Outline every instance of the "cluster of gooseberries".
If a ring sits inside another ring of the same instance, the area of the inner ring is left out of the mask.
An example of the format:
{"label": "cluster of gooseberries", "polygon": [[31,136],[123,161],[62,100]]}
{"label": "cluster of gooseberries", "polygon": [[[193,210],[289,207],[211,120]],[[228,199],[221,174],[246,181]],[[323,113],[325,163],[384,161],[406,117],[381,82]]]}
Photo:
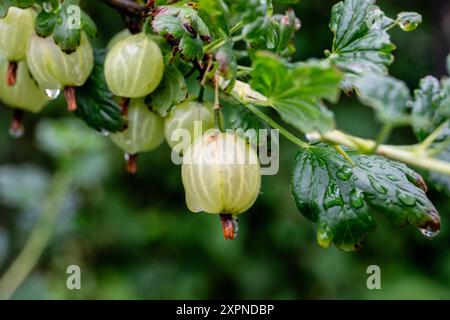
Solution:
{"label": "cluster of gooseberries", "polygon": [[[128,30],[119,33],[110,41],[104,67],[104,75],[108,88],[121,102],[122,112],[128,123],[125,131],[109,134],[110,140],[125,152],[128,172],[135,173],[137,169],[137,155],[142,152],[154,150],[166,139],[168,144],[178,152],[183,154],[182,179],[186,194],[187,207],[194,212],[204,212],[220,215],[225,239],[234,239],[237,229],[237,216],[250,208],[256,200],[260,190],[261,178],[258,156],[253,147],[244,139],[232,133],[224,133],[214,127],[214,115],[213,106],[199,101],[185,101],[173,106],[165,118],[148,106],[146,98],[156,90],[162,81],[165,69],[163,55],[159,45],[145,32],[131,34]],[[63,89],[69,110],[73,111],[77,109],[75,88],[83,85],[92,71],[94,63],[93,51],[87,35],[82,32],[80,44],[74,52],[64,52],[55,42],[51,36],[41,37],[35,33],[34,28],[37,12],[35,8],[23,9],[11,6],[6,16],[0,20],[0,73],[4,80],[0,80],[0,100],[15,110],[10,132],[13,136],[23,135],[23,111],[40,112],[50,100],[56,98]],[[194,137],[194,124],[200,120],[202,131],[198,138],[187,143],[177,144],[173,142],[172,135],[175,130],[184,129]]]}

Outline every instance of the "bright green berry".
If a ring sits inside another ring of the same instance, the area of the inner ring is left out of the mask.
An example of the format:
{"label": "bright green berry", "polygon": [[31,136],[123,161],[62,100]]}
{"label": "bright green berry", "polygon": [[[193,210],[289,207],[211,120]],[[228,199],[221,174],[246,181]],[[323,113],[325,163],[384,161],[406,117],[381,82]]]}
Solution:
{"label": "bright green berry", "polygon": [[119,41],[112,47],[107,56],[105,63],[105,78],[109,88],[116,96],[131,98],[138,98],[146,96],[155,90],[162,80],[164,69],[163,57],[160,49],[156,42],[151,39],[144,33],[129,36]]}
{"label": "bright green berry", "polygon": [[124,39],[132,35],[129,29],[125,29],[119,32],[111,38],[107,45],[107,49],[110,50],[119,42]]}
{"label": "bright green berry", "polygon": [[[0,100],[10,107],[32,112],[40,112],[48,101],[43,89],[40,89],[36,82],[32,77],[28,69],[26,61],[20,61],[17,66],[17,83],[13,86],[8,86],[0,82]],[[5,74],[8,68],[8,61],[5,59],[0,57],[0,74]]]}
{"label": "bright green berry", "polygon": [[[184,151],[194,139],[195,121],[201,122],[201,131],[197,134],[203,134],[205,131],[214,127],[214,112],[212,106],[193,101],[188,101],[175,106],[171,111],[167,118],[165,118],[164,128],[166,141],[172,148],[176,147]],[[178,129],[186,129],[191,138],[191,141],[184,140],[180,142],[176,140],[177,139],[171,135]]]}
{"label": "bright green berry", "polygon": [[193,212],[205,212],[215,214],[230,214],[235,216],[244,212],[250,208],[256,200],[260,192],[261,176],[259,161],[256,151],[242,138],[232,133],[222,133],[217,130],[211,130],[195,141],[186,151],[183,158],[182,173],[183,184],[185,189],[187,206]]}
{"label": "bright green berry", "polygon": [[9,61],[17,62],[25,59],[26,51],[30,36],[31,36],[34,30],[34,25],[36,14],[35,10],[31,8],[23,9],[15,7],[10,7],[6,16],[0,20],[0,54]]}
{"label": "bright green berry", "polygon": [[65,53],[54,41],[52,37],[42,38],[35,34],[31,36],[27,53],[27,60],[32,74],[42,88],[47,89],[62,89],[66,87],[78,87],[83,85],[89,76],[93,68],[94,62],[93,50],[86,35],[82,31],[80,44],[76,51],[69,54]]}
{"label": "bright green berry", "polygon": [[128,109],[128,127],[125,131],[113,134],[110,135],[112,141],[127,154],[134,155],[141,152],[150,151],[157,148],[162,142],[164,138],[163,131],[163,119],[156,113],[151,111],[145,103],[144,99],[131,99]]}

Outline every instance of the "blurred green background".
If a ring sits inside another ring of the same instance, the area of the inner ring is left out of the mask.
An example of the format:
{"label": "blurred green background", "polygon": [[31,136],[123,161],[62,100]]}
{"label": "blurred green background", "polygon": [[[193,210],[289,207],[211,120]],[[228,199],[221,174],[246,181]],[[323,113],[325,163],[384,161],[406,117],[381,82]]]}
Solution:
{"label": "blurred green background", "polygon": [[[50,244],[32,273],[14,295],[15,299],[210,299],[214,298],[273,299],[429,299],[450,298],[450,212],[448,196],[431,189],[429,194],[441,213],[443,230],[433,241],[426,240],[417,230],[410,227],[399,229],[380,216],[377,232],[369,238],[367,245],[358,253],[343,253],[333,247],[327,250],[319,248],[315,241],[314,226],[298,212],[289,192],[289,175],[297,149],[287,141],[282,140],[280,171],[278,175],[263,178],[262,193],[254,207],[240,218],[240,232],[238,240],[224,241],[217,216],[191,213],[186,209],[179,168],[170,162],[170,148],[166,144],[153,152],[140,156],[138,175],[131,177],[124,172],[123,155],[105,137],[90,130],[79,120],[73,117],[68,121],[63,100],[59,98],[39,115],[28,115],[26,122],[27,131],[24,138],[16,140],[7,135],[11,111],[0,105],[0,275],[9,266],[24,244],[40,213],[52,176],[69,160],[76,173]],[[420,78],[428,74],[443,76],[445,72],[445,58],[450,50],[450,1],[396,0],[377,2],[391,17],[400,11],[418,11],[424,15],[424,24],[414,33],[392,32],[393,41],[397,44],[396,61],[390,70],[393,75],[406,81],[411,88],[417,87]],[[297,39],[298,59],[323,56],[323,51],[331,46],[332,36],[328,28],[331,7],[335,1],[304,0],[294,7],[303,25]],[[338,105],[331,106],[336,115],[339,127],[359,136],[375,137],[379,126],[375,121],[371,110],[359,104],[355,98],[343,97]],[[93,43],[101,48],[114,33],[124,28],[119,15],[98,1],[83,1],[99,27],[100,35]],[[82,290],[69,291],[66,287],[66,268],[70,265],[79,265],[82,271]],[[379,265],[382,273],[381,290],[367,290],[367,267],[372,264]],[[396,130],[390,143],[415,143],[410,129]],[[93,141],[89,146],[82,146],[87,141]]]}

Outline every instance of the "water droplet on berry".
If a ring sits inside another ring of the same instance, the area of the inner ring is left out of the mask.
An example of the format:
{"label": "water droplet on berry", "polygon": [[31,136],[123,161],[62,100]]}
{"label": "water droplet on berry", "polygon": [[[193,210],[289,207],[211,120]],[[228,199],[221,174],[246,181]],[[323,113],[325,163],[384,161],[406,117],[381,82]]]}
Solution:
{"label": "water droplet on berry", "polygon": [[10,128],[9,131],[10,136],[12,136],[14,138],[18,138],[16,139],[23,137],[25,131],[23,125],[22,127],[16,128]]}
{"label": "water droplet on berry", "polygon": [[56,89],[45,89],[45,93],[46,95],[49,99],[54,100],[60,95],[61,91],[62,90]]}

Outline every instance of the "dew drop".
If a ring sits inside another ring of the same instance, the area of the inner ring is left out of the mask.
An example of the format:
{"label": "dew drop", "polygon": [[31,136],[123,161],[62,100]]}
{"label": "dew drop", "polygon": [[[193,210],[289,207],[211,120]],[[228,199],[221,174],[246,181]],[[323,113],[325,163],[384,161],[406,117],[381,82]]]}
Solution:
{"label": "dew drop", "polygon": [[104,129],[102,129],[101,132],[102,135],[106,137],[108,137],[110,134],[110,132]]}
{"label": "dew drop", "polygon": [[333,182],[331,182],[328,186],[326,192],[324,200],[324,205],[325,209],[328,209],[335,206],[341,206],[344,204],[343,203],[338,186]]}
{"label": "dew drop", "polygon": [[350,203],[353,208],[358,209],[364,206],[364,198],[362,192],[359,190],[355,189],[351,192],[350,197]]}
{"label": "dew drop", "polygon": [[400,201],[403,205],[411,207],[415,206],[416,202],[416,199],[408,194],[405,193],[401,191],[397,191],[397,194]]}
{"label": "dew drop", "polygon": [[426,237],[430,239],[432,239],[438,235],[439,233],[439,231],[433,230],[429,228],[419,228],[419,231]]}
{"label": "dew drop", "polygon": [[343,166],[345,167],[343,167],[337,171],[336,176],[340,179],[345,181],[349,180],[353,173],[352,169],[349,167]]}
{"label": "dew drop", "polygon": [[378,193],[385,194],[387,193],[387,189],[385,187],[375,180],[375,178],[371,176],[369,176],[370,183],[371,185]]}
{"label": "dew drop", "polygon": [[18,138],[16,139],[23,137],[25,130],[23,126],[22,126],[18,128],[10,128],[9,131],[10,136],[12,136],[14,138]]}
{"label": "dew drop", "polygon": [[396,175],[388,174],[386,177],[390,180],[396,182],[394,181],[399,181],[400,179],[395,176]]}
{"label": "dew drop", "polygon": [[46,95],[49,99],[54,100],[60,95],[61,91],[62,90],[56,89],[45,89],[45,93]]}
{"label": "dew drop", "polygon": [[238,220],[237,216],[233,216],[232,219],[232,221],[234,229],[234,238],[238,238],[237,237],[239,233],[239,227]]}
{"label": "dew drop", "polygon": [[45,2],[44,1],[43,6],[44,11],[49,13],[53,11],[53,8],[50,2]]}
{"label": "dew drop", "polygon": [[323,248],[329,248],[333,240],[333,235],[330,230],[324,229],[320,229],[320,227],[317,231],[317,237],[316,235],[317,241],[317,243]]}

